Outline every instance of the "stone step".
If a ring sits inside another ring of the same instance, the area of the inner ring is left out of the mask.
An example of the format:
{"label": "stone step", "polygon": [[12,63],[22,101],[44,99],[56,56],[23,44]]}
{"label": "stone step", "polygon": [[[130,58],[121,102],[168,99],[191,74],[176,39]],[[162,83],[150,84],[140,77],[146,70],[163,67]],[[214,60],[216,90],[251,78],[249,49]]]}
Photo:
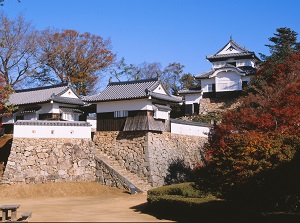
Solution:
{"label": "stone step", "polygon": [[119,164],[119,162],[110,157],[102,151],[101,151],[97,149],[96,152],[96,156],[120,174],[130,182],[130,184],[131,184],[140,190],[144,193],[145,193],[150,189],[153,187],[151,185],[140,178],[135,174],[127,170]]}

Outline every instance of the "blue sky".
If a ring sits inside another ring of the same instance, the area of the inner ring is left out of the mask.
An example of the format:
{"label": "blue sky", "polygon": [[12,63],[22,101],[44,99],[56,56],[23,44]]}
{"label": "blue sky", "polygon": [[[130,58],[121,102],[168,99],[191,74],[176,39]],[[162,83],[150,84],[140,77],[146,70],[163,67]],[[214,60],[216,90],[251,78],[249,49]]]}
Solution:
{"label": "blue sky", "polygon": [[211,69],[211,65],[204,57],[215,53],[223,47],[229,40],[230,36],[239,44],[256,53],[269,54],[268,48],[263,45],[271,43],[267,39],[273,35],[278,27],[288,27],[300,34],[300,25],[299,0],[274,1],[270,0],[228,0],[224,1],[218,0],[209,1],[197,0],[21,0],[21,4],[16,0],[5,0],[5,4],[1,9],[12,19],[22,12],[26,20],[32,22],[36,29],[42,30],[48,27],[54,27],[60,29],[74,29],[80,32],[88,32],[101,36],[106,39],[111,38],[113,50],[119,58],[124,57],[126,62],[137,65],[146,62],[160,62],[163,67],[174,61],[185,65],[185,73],[198,74]]}

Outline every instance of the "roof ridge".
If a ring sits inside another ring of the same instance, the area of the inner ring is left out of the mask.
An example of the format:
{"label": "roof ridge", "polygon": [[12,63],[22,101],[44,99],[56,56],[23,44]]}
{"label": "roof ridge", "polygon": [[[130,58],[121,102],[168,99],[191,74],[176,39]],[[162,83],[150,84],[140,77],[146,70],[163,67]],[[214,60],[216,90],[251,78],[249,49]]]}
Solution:
{"label": "roof ridge", "polygon": [[68,83],[62,83],[60,84],[52,85],[40,87],[32,88],[25,89],[19,90],[15,90],[15,93],[19,93],[24,92],[33,91],[42,90],[54,88],[66,86],[68,86]]}
{"label": "roof ridge", "polygon": [[111,82],[107,85],[116,85],[131,84],[140,83],[147,82],[158,81],[158,78],[151,78],[147,79],[135,80],[127,81]]}
{"label": "roof ridge", "polygon": [[213,54],[209,56],[214,56],[221,52],[223,50],[224,50],[227,45],[231,43],[232,44],[241,49],[247,52],[252,52],[253,54],[253,52],[248,50],[244,47],[243,47],[235,41],[231,38],[233,37],[230,37],[230,39],[219,51],[214,54]]}
{"label": "roof ridge", "polygon": [[250,51],[244,47],[242,46],[232,39],[231,38],[229,42],[231,42],[239,48],[245,50],[247,52],[253,52],[251,51]]}

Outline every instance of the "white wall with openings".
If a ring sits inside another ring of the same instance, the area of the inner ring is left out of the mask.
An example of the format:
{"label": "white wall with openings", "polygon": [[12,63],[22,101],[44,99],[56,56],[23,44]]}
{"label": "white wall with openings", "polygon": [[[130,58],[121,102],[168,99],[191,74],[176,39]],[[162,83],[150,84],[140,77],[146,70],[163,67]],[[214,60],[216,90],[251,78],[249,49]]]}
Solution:
{"label": "white wall with openings", "polygon": [[14,137],[17,138],[91,138],[91,125],[86,122],[79,122],[72,121],[68,122],[50,121],[38,121],[22,120],[18,120],[14,126]]}

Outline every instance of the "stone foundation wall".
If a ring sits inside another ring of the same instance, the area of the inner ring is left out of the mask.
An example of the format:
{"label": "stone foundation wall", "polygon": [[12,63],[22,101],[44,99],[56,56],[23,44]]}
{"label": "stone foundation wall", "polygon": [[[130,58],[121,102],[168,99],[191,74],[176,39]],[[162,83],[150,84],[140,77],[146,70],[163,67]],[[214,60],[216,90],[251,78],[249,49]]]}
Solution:
{"label": "stone foundation wall", "polygon": [[183,163],[191,168],[194,168],[196,164],[202,162],[201,155],[201,151],[205,142],[207,142],[207,137],[200,137],[184,135],[174,134],[165,132],[161,134],[157,133],[148,133],[148,146],[147,153],[149,158],[150,180],[152,186],[156,187],[161,186],[165,184],[164,180],[168,173],[168,169],[171,164],[176,161],[183,161]]}
{"label": "stone foundation wall", "polygon": [[199,113],[204,115],[211,112],[224,112],[224,110],[228,109],[232,109],[236,108],[239,104],[236,97],[232,98],[202,98],[200,101],[200,108]]}
{"label": "stone foundation wall", "polygon": [[147,143],[147,132],[142,131],[132,132],[106,131],[95,132],[93,140],[97,147],[99,149],[105,153],[109,156],[113,157],[113,159],[117,160],[120,165],[129,171],[135,174],[147,182],[150,174],[149,168],[149,164],[146,153]]}
{"label": "stone foundation wall", "polygon": [[91,139],[40,139],[18,138],[14,138],[10,154],[1,183],[38,183],[51,182],[74,181],[95,181],[95,170],[94,145]]}
{"label": "stone foundation wall", "polygon": [[196,163],[201,163],[201,157],[200,152],[207,139],[206,137],[200,137],[167,133],[168,132],[160,133],[144,132],[140,131],[136,132],[113,132],[108,131],[106,132],[95,132],[94,141],[98,149],[104,152],[111,157],[119,162],[119,164],[145,181],[151,183],[151,185],[155,187],[164,185],[164,180],[168,173],[168,168],[173,161],[182,160],[187,165],[193,168]]}
{"label": "stone foundation wall", "polygon": [[[130,189],[129,184],[130,186],[130,182],[119,173],[115,171],[109,166],[100,159],[98,157],[94,157],[96,158],[96,181],[104,185],[112,187],[117,187],[117,188],[129,191]],[[140,192],[142,191],[138,191],[136,192]]]}
{"label": "stone foundation wall", "polygon": [[196,163],[201,163],[201,157],[200,152],[208,138],[175,134],[166,132],[162,133],[146,132],[141,131],[133,132],[120,132],[113,131],[109,132],[96,132],[93,141],[89,139],[44,139],[14,138],[10,154],[1,183],[37,183],[71,181],[97,181],[107,185],[127,189],[128,183],[119,173],[114,172],[95,156],[95,148],[100,149],[115,160],[117,160],[120,165],[136,175],[142,180],[149,183],[155,187],[164,185],[170,164],[178,160],[182,161],[187,165],[193,168]]}

